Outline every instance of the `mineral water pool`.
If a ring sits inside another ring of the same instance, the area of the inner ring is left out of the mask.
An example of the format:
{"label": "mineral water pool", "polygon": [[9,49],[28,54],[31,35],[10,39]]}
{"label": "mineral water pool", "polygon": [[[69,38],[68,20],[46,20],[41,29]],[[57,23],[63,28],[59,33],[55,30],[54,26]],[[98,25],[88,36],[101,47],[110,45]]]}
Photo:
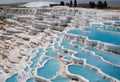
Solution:
{"label": "mineral water pool", "polygon": [[30,71],[29,70],[28,66],[24,68],[24,71],[26,72]]}
{"label": "mineral water pool", "polygon": [[33,64],[29,67],[34,68],[34,66],[38,61],[39,57],[42,55],[43,49],[41,48],[38,52],[38,54],[37,52],[35,57],[31,59],[32,63]]}
{"label": "mineral water pool", "polygon": [[88,48],[84,48],[86,49],[94,52],[98,55],[102,57],[106,60],[114,64],[116,64],[120,66],[120,55],[118,54],[111,53],[103,51],[104,50],[97,49],[93,47],[86,47]]}
{"label": "mineral water pool", "polygon": [[31,51],[33,52],[31,53],[36,53],[37,51],[37,49],[35,49]]}
{"label": "mineral water pool", "polygon": [[6,82],[19,82],[17,80],[18,74],[14,74],[14,75],[7,79]]}
{"label": "mineral water pool", "polygon": [[[102,71],[110,76],[114,77],[120,80],[120,68],[115,66],[113,66],[109,64],[107,64],[107,63],[103,61],[99,58],[96,57],[83,52],[80,48],[74,47],[69,45],[68,40],[66,40],[64,39],[61,44],[61,46],[63,46],[68,49],[73,50],[79,53],[75,54],[75,56],[79,58],[83,58],[87,59],[87,63],[96,67],[100,68]],[[92,61],[93,60],[95,61]]]}
{"label": "mineral water pool", "polygon": [[25,82],[35,82],[34,78],[30,78]]}
{"label": "mineral water pool", "polygon": [[72,59],[72,57],[70,56],[66,56],[63,58],[69,61],[73,60]]}
{"label": "mineral water pool", "polygon": [[50,37],[50,40],[54,40],[54,37]]}
{"label": "mineral water pool", "polygon": [[63,33],[60,33],[57,35],[59,38],[63,36]]}
{"label": "mineral water pool", "polygon": [[57,55],[62,56],[68,55],[68,54],[62,51],[58,50]]}
{"label": "mineral water pool", "polygon": [[53,57],[55,58],[57,55],[52,51],[48,51],[47,53],[46,51],[46,56]]}
{"label": "mineral water pool", "polygon": [[70,82],[69,79],[59,76],[53,80],[51,81],[54,82]]}
{"label": "mineral water pool", "polygon": [[68,33],[79,35],[87,36],[89,39],[94,40],[98,40],[102,42],[110,43],[111,44],[120,45],[120,34],[115,32],[113,32],[102,30],[97,29],[93,28],[84,28],[84,29],[86,32],[81,31],[83,30],[75,29],[68,31]]}
{"label": "mineral water pool", "polygon": [[84,47],[84,44],[81,42],[76,41],[72,41],[72,45],[73,44],[77,46]]}
{"label": "mineral water pool", "polygon": [[54,42],[54,47],[55,49],[59,49],[59,46],[57,41],[55,44]]}
{"label": "mineral water pool", "polygon": [[74,55],[79,58],[84,58],[88,60],[86,62],[89,64],[99,68],[105,73],[108,75],[120,80],[120,67],[114,66],[107,63],[106,63],[99,58],[96,57],[88,54],[86,53],[81,52],[80,54],[80,52]]}
{"label": "mineral water pool", "polygon": [[120,25],[120,21],[116,21],[115,24]]}
{"label": "mineral water pool", "polygon": [[37,75],[40,76],[45,77],[43,78],[49,79],[53,78],[60,69],[59,62],[58,61],[54,59],[49,59],[51,60],[48,60],[44,66],[45,67],[40,67],[42,68],[37,69]]}
{"label": "mineral water pool", "polygon": [[41,59],[43,60],[40,62],[41,65],[50,58],[46,57],[45,57]]}
{"label": "mineral water pool", "polygon": [[46,47],[46,51],[51,51],[52,49],[52,44],[49,44],[47,48]]}
{"label": "mineral water pool", "polygon": [[68,67],[68,71],[73,74],[76,74],[82,76],[87,79],[91,82],[110,82],[110,81],[102,77],[95,71],[83,66],[73,65],[69,65]]}
{"label": "mineral water pool", "polygon": [[67,49],[69,49],[75,51],[79,51],[79,48],[71,46],[69,43],[69,41],[67,39],[63,39],[60,45]]}
{"label": "mineral water pool", "polygon": [[112,22],[103,22],[104,25],[112,25]]}

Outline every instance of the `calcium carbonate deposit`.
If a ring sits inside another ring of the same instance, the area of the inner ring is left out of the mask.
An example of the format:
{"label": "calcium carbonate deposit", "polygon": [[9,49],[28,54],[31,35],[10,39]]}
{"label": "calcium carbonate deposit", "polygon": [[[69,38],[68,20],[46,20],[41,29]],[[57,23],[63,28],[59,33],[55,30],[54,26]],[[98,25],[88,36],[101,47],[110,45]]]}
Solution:
{"label": "calcium carbonate deposit", "polygon": [[0,31],[0,82],[120,82],[120,10],[102,10],[92,9],[78,8],[60,7],[62,6],[56,7],[41,7],[31,6],[31,2],[26,4],[27,7],[17,8],[4,8],[3,13],[6,13],[6,25]]}

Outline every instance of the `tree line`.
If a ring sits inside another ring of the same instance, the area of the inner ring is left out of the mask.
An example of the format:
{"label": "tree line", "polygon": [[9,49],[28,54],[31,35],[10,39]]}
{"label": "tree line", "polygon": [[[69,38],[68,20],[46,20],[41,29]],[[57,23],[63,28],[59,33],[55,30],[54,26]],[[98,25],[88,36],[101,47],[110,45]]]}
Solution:
{"label": "tree line", "polygon": [[91,2],[90,0],[89,5],[90,6],[88,7],[93,8],[103,9],[108,7],[108,5],[106,1],[102,2],[103,1],[98,1],[97,5],[95,2]]}
{"label": "tree line", "polygon": [[[70,3],[68,5],[71,7],[77,7],[77,0],[74,0],[74,4],[72,0],[70,0]],[[62,2],[61,0],[60,5],[64,6],[65,4],[63,0]],[[66,4],[67,6],[67,3]]]}
{"label": "tree line", "polygon": [[[95,2],[91,1],[89,1],[89,6],[90,8],[94,8],[103,9],[108,7],[108,5],[106,1],[102,2],[103,1],[98,1],[97,5]],[[68,5],[71,7],[77,7],[77,0],[74,0],[74,2],[71,0],[70,1],[70,2],[65,4],[64,1],[61,1],[60,4],[61,6]]]}

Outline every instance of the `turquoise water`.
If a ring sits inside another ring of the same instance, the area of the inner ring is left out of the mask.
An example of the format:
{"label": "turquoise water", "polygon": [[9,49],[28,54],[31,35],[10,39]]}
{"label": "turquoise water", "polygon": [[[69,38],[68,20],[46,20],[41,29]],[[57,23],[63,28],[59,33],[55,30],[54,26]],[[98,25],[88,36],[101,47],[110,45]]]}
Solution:
{"label": "turquoise water", "polygon": [[93,28],[85,28],[84,30],[89,32],[84,32],[80,30],[76,29],[75,29],[68,31],[68,33],[80,35],[86,36],[90,39],[94,40],[98,40],[103,42],[112,43],[110,44],[120,45],[120,34],[113,32],[100,30]]}
{"label": "turquoise water", "polygon": [[28,66],[24,68],[24,71],[28,72],[29,70]]}
{"label": "turquoise water", "polygon": [[54,47],[55,49],[59,49],[59,46],[57,41],[55,44],[54,42]]}
{"label": "turquoise water", "polygon": [[34,78],[30,78],[25,82],[35,82]]}
{"label": "turquoise water", "polygon": [[50,37],[50,40],[54,40],[54,37]]}
{"label": "turquoise water", "polygon": [[95,71],[85,67],[76,65],[69,65],[68,67],[68,71],[73,74],[76,74],[81,76],[81,75],[85,78],[89,80],[91,82],[110,82],[110,81],[102,77]]}
{"label": "turquoise water", "polygon": [[52,51],[52,44],[49,44],[47,48],[46,47],[46,51]]}
{"label": "turquoise water", "polygon": [[68,54],[60,50],[59,50],[57,55],[62,56],[68,55]]}
{"label": "turquoise water", "polygon": [[56,57],[57,55],[52,51],[48,51],[47,53],[46,51],[46,56],[52,57]]}
{"label": "turquoise water", "polygon": [[43,60],[40,62],[41,65],[46,61],[48,60],[48,57],[45,57],[41,59]]}
{"label": "turquoise water", "polygon": [[37,69],[37,75],[40,76],[41,76],[48,79],[53,78],[60,69],[59,62],[57,60],[53,59],[49,60],[48,61],[45,65],[44,67]]}
{"label": "turquoise water", "polygon": [[18,82],[17,79],[18,74],[14,74],[14,75],[6,80],[6,82]]}
{"label": "turquoise water", "polygon": [[36,53],[37,51],[37,49],[35,49],[31,51],[33,52],[31,53]]}
{"label": "turquoise water", "polygon": [[57,35],[59,38],[63,36],[63,33],[60,33]]}
{"label": "turquoise water", "polygon": [[69,79],[59,76],[53,80],[51,81],[54,82],[70,82]]}
{"label": "turquoise water", "polygon": [[120,21],[116,21],[115,24],[120,25]]}
{"label": "turquoise water", "polygon": [[81,51],[80,48],[71,46],[69,43],[70,42],[66,39],[63,39],[60,45],[67,49],[72,50],[77,52]]}
{"label": "turquoise water", "polygon": [[[68,40],[66,40],[64,39],[61,44],[63,46],[67,48],[68,49],[73,50],[78,52],[78,53],[74,55],[79,58],[83,58],[87,59],[87,63],[91,65],[95,66],[99,68],[105,73],[118,79],[120,79],[120,75],[119,77],[120,73],[120,68],[115,66],[113,66],[104,62],[100,59],[94,56],[90,55],[88,55],[88,54],[83,52],[80,48],[74,47],[69,45]],[[93,60],[95,61],[90,61]]]}
{"label": "turquoise water", "polygon": [[112,22],[103,22],[104,25],[112,25]]}
{"label": "turquoise water", "polygon": [[95,48],[91,47],[88,47],[84,49],[86,49],[94,52],[98,55],[101,56],[106,60],[114,64],[116,64],[120,66],[120,55],[118,54],[109,53]]}
{"label": "turquoise water", "polygon": [[71,43],[77,46],[84,47],[84,44],[82,42],[74,41]]}
{"label": "turquoise water", "polygon": [[70,56],[66,56],[63,58],[69,61],[73,60],[72,59],[72,57]]}
{"label": "turquoise water", "polygon": [[[113,77],[119,80],[120,80],[120,67],[114,66],[110,65],[112,64],[107,64],[107,63],[101,60],[101,59],[84,52],[83,51],[81,48],[84,47],[88,50],[91,51],[95,52],[97,55],[101,56],[106,60],[114,64],[116,64],[120,66],[120,55],[106,52],[102,50],[97,49],[93,47],[85,47],[85,46],[84,43],[76,41],[74,41],[70,42],[74,45],[71,45],[69,40],[65,39],[62,39],[60,45],[58,45],[58,42],[52,43],[47,46],[46,51],[45,51],[41,48],[36,49],[31,52],[37,55],[35,57],[31,59],[32,64],[29,66],[32,68],[30,73],[31,73],[33,78],[28,78],[26,82],[34,82],[34,78],[35,72],[34,74],[35,69],[37,69],[37,75],[45,78],[50,80],[53,82],[69,82],[71,81],[67,78],[61,76],[57,76],[57,77],[51,80],[52,77],[53,78],[60,69],[59,60],[56,59],[58,55],[59,55],[63,56],[61,57],[67,60],[72,61],[72,56],[67,53],[65,53],[65,51],[60,49],[60,46],[68,50],[72,50],[77,52],[78,53],[74,55],[79,58],[84,58],[88,61],[85,62],[91,65],[101,69],[101,71],[108,75]],[[114,33],[116,32],[112,30],[114,29],[107,29],[106,27],[104,28],[84,28],[85,31],[82,31],[78,29],[74,29],[67,32],[69,33],[86,36],[90,39],[103,41],[102,42],[112,43],[113,44],[120,45],[120,38],[119,33]],[[80,75],[84,77],[90,81],[91,82],[109,82],[111,81],[107,80],[99,75],[96,71],[90,69],[84,66],[80,66],[73,64],[68,67],[68,71],[71,73],[78,75]],[[17,78],[18,74],[16,76],[16,74],[9,78],[8,78],[6,82],[17,82]],[[38,60],[41,56],[43,52],[47,52],[45,54],[45,57],[42,58],[40,62],[38,62]],[[36,63],[43,65],[44,62],[44,66],[39,68],[37,68],[34,67]],[[29,70],[28,66],[23,69],[23,71],[29,72],[27,71]],[[58,50],[58,54],[57,55],[54,51],[54,48]],[[58,35],[58,37],[62,37],[63,34]],[[51,37],[51,41],[52,40],[55,38]],[[78,46],[80,47],[75,47]],[[103,31],[104,30],[106,31]],[[53,59],[50,59],[51,58]]]}
{"label": "turquoise water", "polygon": [[29,67],[34,68],[34,66],[38,61],[39,57],[42,55],[43,49],[42,48],[38,50],[40,51],[37,53],[36,52],[36,56],[30,60],[33,62],[31,66]]}
{"label": "turquoise water", "polygon": [[[115,78],[120,80],[120,68],[115,66],[113,66],[102,61],[101,59],[91,55],[89,55],[85,53],[81,52],[82,53],[78,53],[74,55],[79,58],[83,58],[87,59],[87,63],[96,67],[100,68],[102,71],[110,76],[115,77]],[[93,61],[92,62],[92,60],[93,60]]]}

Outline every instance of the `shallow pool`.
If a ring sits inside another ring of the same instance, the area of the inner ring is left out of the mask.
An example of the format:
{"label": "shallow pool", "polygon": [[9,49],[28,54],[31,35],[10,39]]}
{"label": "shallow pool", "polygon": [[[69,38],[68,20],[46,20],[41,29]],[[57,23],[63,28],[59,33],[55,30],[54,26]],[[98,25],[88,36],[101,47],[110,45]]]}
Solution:
{"label": "shallow pool", "polygon": [[106,52],[102,50],[97,49],[92,47],[88,47],[84,49],[86,49],[94,52],[98,55],[101,56],[106,60],[114,64],[116,64],[120,66],[120,55],[118,54],[117,54]]}
{"label": "shallow pool", "polygon": [[42,47],[40,50],[39,48],[39,52],[35,54],[37,55],[35,57],[31,59],[32,63],[30,66],[32,68],[34,68],[34,66],[38,61],[39,57],[42,55],[43,51]]}
{"label": "shallow pool", "polygon": [[112,25],[112,22],[103,22],[104,25]]}
{"label": "shallow pool", "polygon": [[53,57],[55,58],[57,55],[52,51],[48,51],[47,53],[46,51],[46,56]]}
{"label": "shallow pool", "polygon": [[54,47],[55,49],[59,49],[59,46],[57,41],[55,44],[54,42]]}
{"label": "shallow pool", "polygon": [[80,47],[84,47],[85,45],[81,42],[76,41],[72,41],[72,45],[73,44]]}
{"label": "shallow pool", "polygon": [[41,65],[50,58],[46,57],[45,57],[41,59],[43,60],[40,62]]}
{"label": "shallow pool", "polygon": [[64,59],[70,61],[72,60],[72,57],[70,56],[65,56]]}
{"label": "shallow pool", "polygon": [[120,21],[116,21],[115,24],[120,25]]}
{"label": "shallow pool", "polygon": [[89,64],[99,68],[105,73],[108,74],[108,75],[120,80],[120,67],[114,66],[113,66],[102,61],[101,59],[91,55],[81,52],[80,54],[80,52],[74,55],[79,58],[84,58],[88,60],[86,62]]}
{"label": "shallow pool", "polygon": [[14,75],[7,79],[6,82],[18,82],[17,78],[18,76],[18,74],[14,74]]}
{"label": "shallow pool", "polygon": [[80,30],[76,29],[74,29],[67,32],[70,33],[80,35],[87,36],[89,39],[94,40],[98,40],[102,42],[111,43],[111,44],[120,45],[120,34],[115,32],[106,31],[93,28],[84,28],[85,31],[88,31],[86,32],[84,32]]}
{"label": "shallow pool", "polygon": [[73,65],[69,65],[68,67],[68,71],[73,74],[76,74],[82,76],[87,79],[91,82],[110,82],[110,81],[102,77],[95,71],[90,69],[83,66]]}
{"label": "shallow pool", "polygon": [[26,72],[30,71],[29,70],[28,66],[24,68],[24,71]]}
{"label": "shallow pool", "polygon": [[48,60],[46,64],[45,63],[44,67],[37,69],[37,75],[40,76],[41,76],[48,79],[53,78],[60,69],[59,62],[58,61],[54,59],[49,59],[51,60]]}

